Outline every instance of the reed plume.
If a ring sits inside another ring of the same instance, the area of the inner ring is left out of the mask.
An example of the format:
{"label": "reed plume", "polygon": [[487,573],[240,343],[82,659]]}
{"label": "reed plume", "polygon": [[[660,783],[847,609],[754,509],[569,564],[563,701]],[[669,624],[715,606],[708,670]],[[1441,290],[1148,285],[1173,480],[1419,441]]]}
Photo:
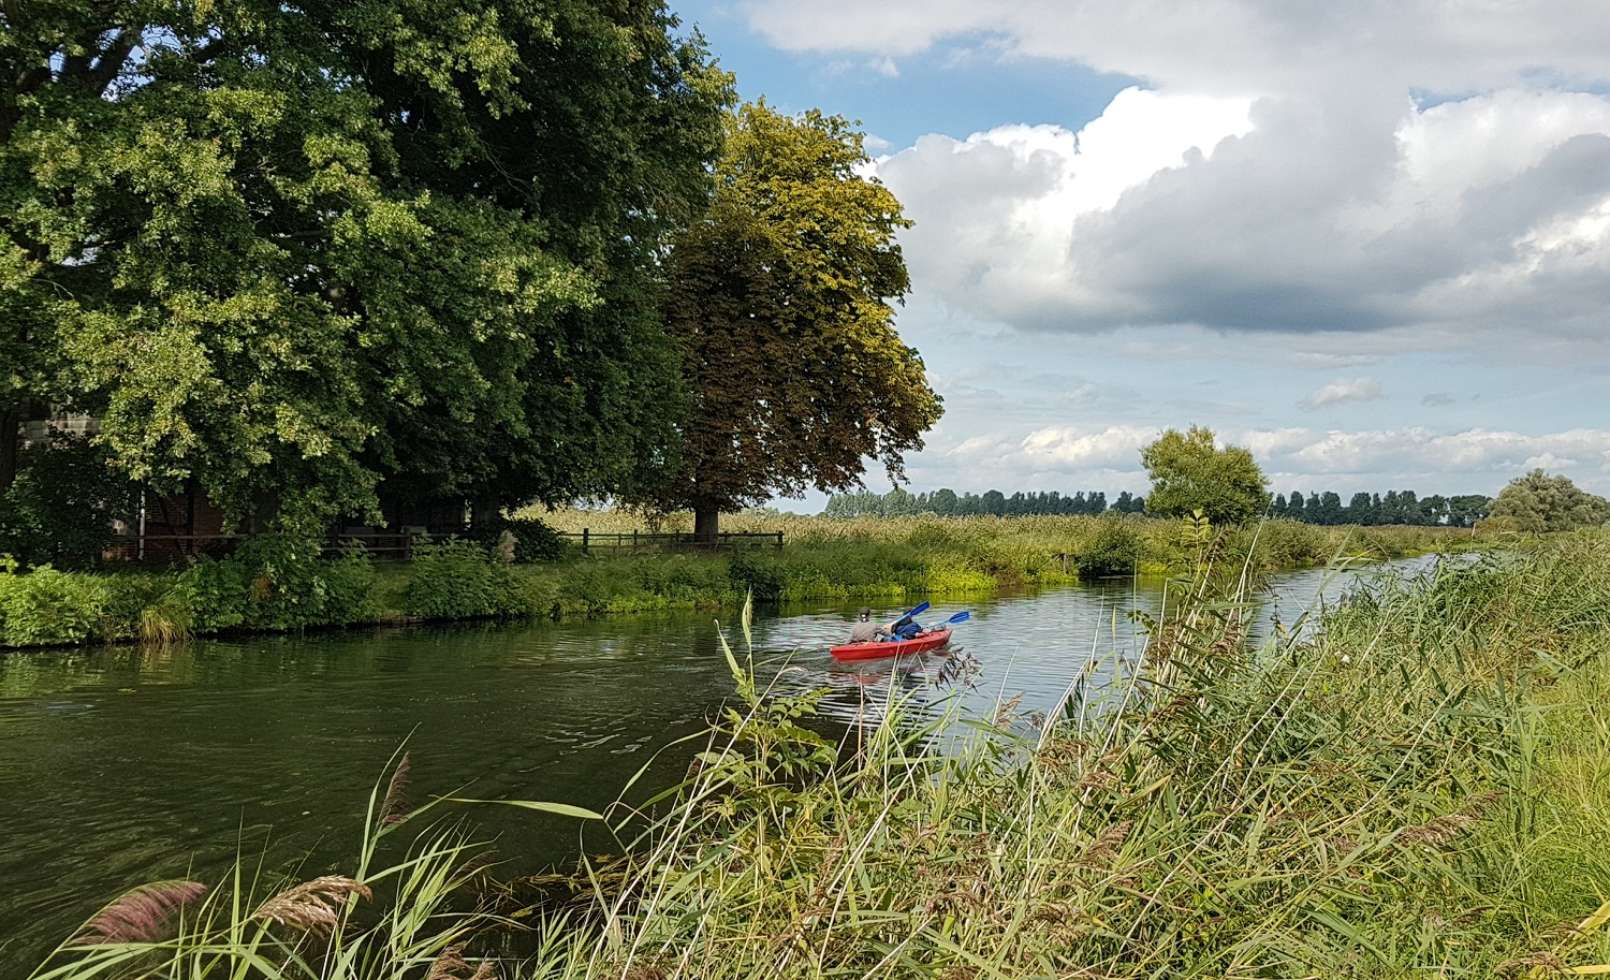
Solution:
{"label": "reed plume", "polygon": [[1502,793],[1491,791],[1471,798],[1460,810],[1423,823],[1403,828],[1398,832],[1398,841],[1407,844],[1422,844],[1432,846],[1439,846],[1448,842],[1474,824],[1502,798]]}
{"label": "reed plume", "polygon": [[463,957],[464,944],[456,944],[445,949],[432,964],[424,980],[495,980],[498,973],[490,960],[482,960],[472,971],[470,965]]}
{"label": "reed plume", "polygon": [[1101,834],[1091,846],[1084,856],[1084,863],[1095,865],[1105,864],[1112,859],[1127,840],[1133,827],[1133,821],[1125,820],[1110,827]]}
{"label": "reed plume", "polygon": [[89,921],[75,941],[78,946],[111,943],[150,942],[160,939],[170,918],[177,910],[202,898],[208,890],[206,885],[195,881],[175,880],[147,884],[135,888],[105,907]]}
{"label": "reed plume", "polygon": [[399,762],[389,782],[380,812],[380,820],[383,825],[394,825],[402,822],[410,814],[406,802],[406,796],[411,774],[410,754],[405,753]]}
{"label": "reed plume", "polygon": [[348,877],[336,875],[320,877],[288,888],[265,901],[254,914],[254,918],[305,931],[325,931],[334,928],[339,922],[339,907],[353,894],[372,901],[372,893],[368,886]]}

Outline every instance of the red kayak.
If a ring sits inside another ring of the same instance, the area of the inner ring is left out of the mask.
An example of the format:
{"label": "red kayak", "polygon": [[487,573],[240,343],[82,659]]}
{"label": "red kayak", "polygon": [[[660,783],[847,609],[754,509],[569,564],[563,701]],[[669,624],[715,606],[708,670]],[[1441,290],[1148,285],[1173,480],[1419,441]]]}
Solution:
{"label": "red kayak", "polygon": [[831,648],[832,656],[841,661],[868,660],[924,652],[942,647],[950,641],[952,631],[948,628],[942,628],[909,640],[893,641],[878,641],[837,646]]}

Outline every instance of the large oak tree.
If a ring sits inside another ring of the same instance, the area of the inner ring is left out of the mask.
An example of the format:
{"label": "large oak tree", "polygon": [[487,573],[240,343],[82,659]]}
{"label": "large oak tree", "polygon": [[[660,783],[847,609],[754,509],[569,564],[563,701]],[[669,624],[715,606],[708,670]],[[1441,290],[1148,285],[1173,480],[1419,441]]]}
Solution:
{"label": "large oak tree", "polygon": [[67,405],[100,416],[111,457],[131,478],[171,487],[194,478],[240,520],[317,523],[339,513],[375,513],[380,485],[401,496],[553,501],[617,490],[638,457],[662,455],[672,430],[676,362],[652,287],[666,234],[704,206],[732,80],[710,63],[698,38],[680,39],[661,0],[273,0],[4,0],[0,23],[0,485],[9,480],[17,417],[29,404]]}
{"label": "large oak tree", "polygon": [[895,234],[908,224],[894,195],[867,173],[862,137],[846,120],[814,111],[792,118],[761,103],[744,106],[730,118],[709,210],[703,220],[677,236],[668,264],[666,321],[679,344],[686,397],[679,457],[643,496],[653,506],[694,510],[696,535],[715,537],[720,513],[813,487],[831,492],[859,485],[865,459],[876,459],[895,480],[903,475],[904,454],[922,448],[922,435],[941,416],[940,398],[929,388],[921,358],[896,334],[894,303],[909,290],[909,278]]}

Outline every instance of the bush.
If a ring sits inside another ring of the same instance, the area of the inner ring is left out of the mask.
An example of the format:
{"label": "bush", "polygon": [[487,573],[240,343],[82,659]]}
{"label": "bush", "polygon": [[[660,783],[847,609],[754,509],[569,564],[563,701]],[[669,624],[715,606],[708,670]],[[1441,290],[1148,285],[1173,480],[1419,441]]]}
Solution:
{"label": "bush", "polygon": [[497,559],[487,548],[476,542],[451,539],[441,543],[423,543],[417,549],[404,595],[405,610],[409,615],[429,619],[447,619],[481,617],[509,617],[528,614],[531,608],[518,579],[510,567]]}
{"label": "bush", "polygon": [[737,552],[729,560],[728,573],[734,589],[739,594],[749,594],[757,601],[773,602],[782,598],[785,586],[785,576],[778,557],[770,553],[763,553],[757,549]]}
{"label": "bush", "polygon": [[109,466],[104,452],[85,439],[58,435],[49,442],[29,447],[22,455],[14,484],[0,496],[0,554],[11,554],[24,566],[49,564],[57,568],[82,568],[94,565],[114,538],[113,519],[131,519],[135,508],[136,488]]}
{"label": "bush", "polygon": [[15,562],[8,562],[0,571],[0,642],[7,646],[58,645],[80,643],[99,635],[108,599],[108,590],[104,580],[97,577],[67,573],[43,566],[19,575]]}
{"label": "bush", "polygon": [[1133,571],[1141,552],[1140,535],[1123,517],[1103,518],[1101,525],[1089,543],[1076,557],[1075,562],[1081,578],[1094,578],[1127,574]]}
{"label": "bush", "polygon": [[527,564],[558,561],[566,556],[569,544],[557,531],[540,520],[533,518],[504,519],[474,530],[472,539],[490,550],[499,546],[504,532],[509,532],[514,538],[514,563]]}
{"label": "bush", "polygon": [[320,544],[310,539],[288,535],[264,535],[247,540],[230,556],[221,560],[205,560],[188,570],[179,584],[191,614],[191,627],[200,634],[236,628],[282,631],[325,625],[343,625],[374,620],[378,615],[373,567],[366,557],[357,552],[333,561],[320,558]]}

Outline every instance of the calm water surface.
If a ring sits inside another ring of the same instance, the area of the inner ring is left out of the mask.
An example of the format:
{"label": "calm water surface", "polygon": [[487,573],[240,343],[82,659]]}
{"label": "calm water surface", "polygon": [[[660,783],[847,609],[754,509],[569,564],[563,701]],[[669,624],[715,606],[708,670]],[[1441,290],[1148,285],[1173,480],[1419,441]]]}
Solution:
{"label": "calm water surface", "polygon": [[[710,614],[572,624],[370,631],[204,642],[162,651],[121,648],[0,654],[0,943],[0,978],[24,974],[45,950],[122,889],[158,878],[188,876],[214,881],[239,849],[281,871],[302,860],[308,873],[350,868],[368,791],[397,745],[410,738],[415,797],[467,788],[467,796],[564,801],[601,809],[653,757],[645,784],[667,785],[685,771],[691,747],[655,754],[676,737],[697,731],[732,690]],[[1021,712],[1052,711],[1095,651],[1094,684],[1142,645],[1125,612],[1159,609],[1162,587],[1123,582],[996,599],[938,603],[928,619],[971,608],[947,655],[838,666],[825,651],[848,633],[851,607],[761,610],[753,629],[758,670],[786,690],[829,688],[822,711],[838,723],[876,716],[892,688],[906,694],[916,711],[991,714],[997,701],[1021,696]],[[484,807],[472,819],[522,871],[572,855],[582,843],[573,821]],[[1279,576],[1261,619],[1290,623],[1319,599],[1340,596],[1357,578],[1315,570]],[[1398,573],[1423,569],[1429,559],[1392,563]]]}

